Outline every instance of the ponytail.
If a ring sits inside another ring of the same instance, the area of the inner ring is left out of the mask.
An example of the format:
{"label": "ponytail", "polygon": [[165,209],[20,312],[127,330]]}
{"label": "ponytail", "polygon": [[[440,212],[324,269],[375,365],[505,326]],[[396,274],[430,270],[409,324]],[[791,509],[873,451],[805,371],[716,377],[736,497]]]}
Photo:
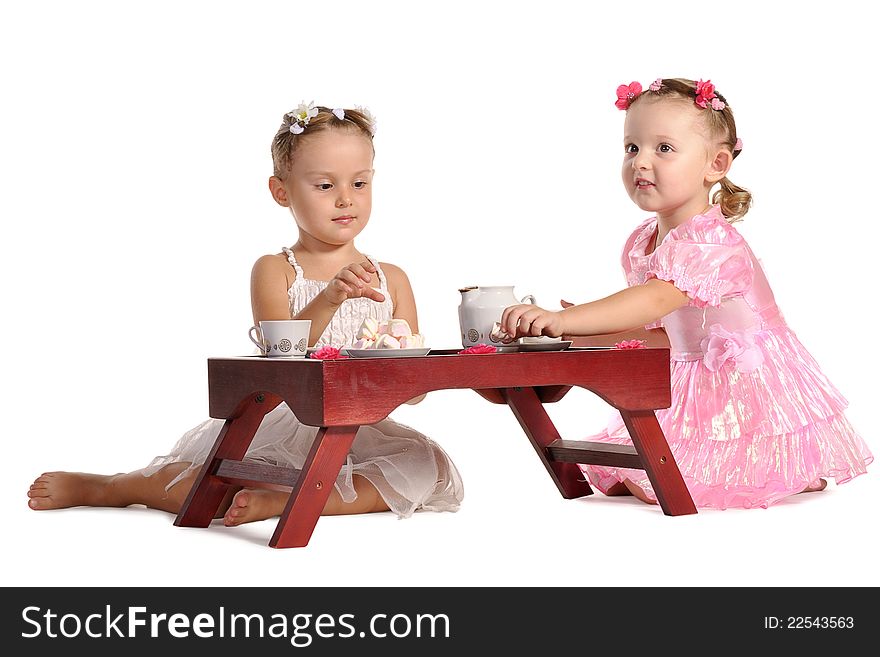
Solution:
{"label": "ponytail", "polygon": [[734,184],[726,177],[720,181],[720,189],[715,191],[712,197],[712,203],[720,205],[722,213],[730,223],[740,220],[748,211],[752,202],[752,197],[749,191]]}

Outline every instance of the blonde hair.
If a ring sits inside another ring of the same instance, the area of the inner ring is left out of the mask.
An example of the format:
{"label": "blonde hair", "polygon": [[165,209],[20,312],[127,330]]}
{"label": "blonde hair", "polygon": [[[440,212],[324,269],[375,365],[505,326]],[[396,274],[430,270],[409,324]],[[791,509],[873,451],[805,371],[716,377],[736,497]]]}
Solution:
{"label": "blonde hair", "polygon": [[[700,115],[711,136],[720,139],[721,143],[729,147],[735,160],[741,151],[736,149],[737,138],[735,121],[732,110],[726,99],[716,89],[715,93],[718,99],[724,103],[724,108],[720,110],[709,108],[702,110]],[[736,185],[725,176],[719,183],[720,187],[712,196],[712,203],[720,206],[722,212],[730,223],[740,220],[748,211],[752,202],[751,193],[746,189]],[[680,98],[694,104],[697,94],[695,81],[681,78],[661,79],[660,87],[656,91],[648,90],[635,98],[630,105],[634,104],[643,98]]]}
{"label": "blonde hair", "polygon": [[272,141],[271,150],[273,165],[273,175],[283,180],[289,172],[292,164],[294,154],[303,142],[312,136],[333,129],[355,131],[369,139],[372,147],[374,127],[373,120],[365,110],[355,109],[344,109],[344,118],[340,119],[331,109],[321,106],[317,106],[318,114],[310,119],[301,133],[295,134],[290,131],[292,125],[289,113],[284,115],[282,123]]}

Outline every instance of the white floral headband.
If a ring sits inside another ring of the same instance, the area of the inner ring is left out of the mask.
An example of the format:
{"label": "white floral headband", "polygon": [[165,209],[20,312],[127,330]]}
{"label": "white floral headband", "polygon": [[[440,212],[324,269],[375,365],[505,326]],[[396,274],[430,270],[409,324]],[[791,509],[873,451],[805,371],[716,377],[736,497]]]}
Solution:
{"label": "white floral headband", "polygon": [[[303,101],[296,110],[286,114],[287,121],[289,122],[289,130],[292,134],[297,135],[303,133],[305,129],[313,118],[317,116],[320,111],[313,101],[307,104]],[[375,136],[376,128],[376,120],[368,110],[360,106],[355,107],[368,121],[370,134]],[[330,111],[336,118],[341,121],[346,119],[344,109],[340,108],[335,108]]]}

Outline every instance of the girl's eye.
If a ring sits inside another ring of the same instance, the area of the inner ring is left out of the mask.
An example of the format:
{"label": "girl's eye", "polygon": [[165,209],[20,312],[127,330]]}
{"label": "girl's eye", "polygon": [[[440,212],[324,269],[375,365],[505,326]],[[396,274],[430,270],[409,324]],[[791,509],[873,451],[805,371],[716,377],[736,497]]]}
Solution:
{"label": "girl's eye", "polygon": [[358,190],[363,189],[367,186],[367,182],[365,181],[357,181],[353,183],[353,187]]}
{"label": "girl's eye", "polygon": [[668,153],[672,152],[672,147],[668,144],[661,144],[658,148],[658,150],[662,153]]}
{"label": "girl's eye", "polygon": [[316,185],[321,191],[329,191],[333,187],[332,183],[318,183],[320,184]]}
{"label": "girl's eye", "polygon": [[638,151],[638,147],[633,144],[629,144],[625,146],[625,152],[630,154],[639,152]]}

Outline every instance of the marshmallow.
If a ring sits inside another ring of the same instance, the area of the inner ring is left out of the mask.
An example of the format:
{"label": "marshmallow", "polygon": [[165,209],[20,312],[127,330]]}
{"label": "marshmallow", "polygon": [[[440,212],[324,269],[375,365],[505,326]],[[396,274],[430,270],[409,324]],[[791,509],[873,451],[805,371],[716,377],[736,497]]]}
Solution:
{"label": "marshmallow", "polygon": [[374,345],[374,349],[401,349],[401,343],[396,338],[389,334],[380,334]]}
{"label": "marshmallow", "polygon": [[402,349],[424,348],[424,338],[419,334],[413,334],[411,335],[401,336],[398,340]]}
{"label": "marshmallow", "polygon": [[389,324],[388,330],[389,334],[397,338],[412,335],[412,331],[407,321],[403,319],[392,319]]}
{"label": "marshmallow", "polygon": [[424,337],[419,334],[413,334],[407,321],[403,319],[395,319],[378,322],[372,318],[365,318],[362,323],[357,334],[357,340],[351,348],[358,349],[402,349],[424,348]]}
{"label": "marshmallow", "polygon": [[500,322],[495,322],[489,336],[491,341],[498,342],[502,342],[506,340],[510,340],[511,336],[507,332],[502,329]]}
{"label": "marshmallow", "polygon": [[374,342],[378,334],[379,324],[375,319],[368,317],[363,320],[363,321],[357,335],[358,339],[368,339]]}

